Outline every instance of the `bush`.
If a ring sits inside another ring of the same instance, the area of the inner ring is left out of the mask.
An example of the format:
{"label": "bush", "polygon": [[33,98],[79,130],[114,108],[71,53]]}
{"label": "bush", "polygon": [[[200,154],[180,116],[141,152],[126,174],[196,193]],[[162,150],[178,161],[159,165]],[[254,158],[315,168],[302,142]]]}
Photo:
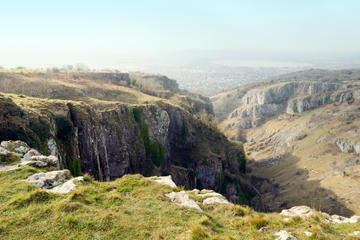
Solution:
{"label": "bush", "polygon": [[47,192],[43,190],[36,190],[25,196],[22,196],[14,200],[11,204],[18,208],[21,208],[27,206],[32,203],[40,203],[48,201],[55,197],[54,196],[54,195]]}
{"label": "bush", "polygon": [[0,163],[8,164],[15,163],[20,160],[20,156],[12,152],[8,153],[10,154],[2,155],[0,155]]}
{"label": "bush", "polygon": [[134,107],[133,109],[133,113],[134,119],[135,119],[137,123],[141,123],[142,119],[142,110],[143,112],[142,108],[138,107]]}
{"label": "bush", "polygon": [[243,152],[238,152],[237,156],[237,160],[240,165],[239,166],[239,171],[243,173],[247,172],[246,171],[246,162],[247,162],[245,154],[241,153]]}
{"label": "bush", "polygon": [[165,150],[162,144],[157,141],[155,143],[151,145],[151,155],[152,161],[155,165],[159,167],[165,159]]}
{"label": "bush", "polygon": [[257,229],[261,229],[259,228],[266,226],[268,223],[268,221],[263,218],[259,217],[254,217],[249,220],[250,225]]}
{"label": "bush", "polygon": [[116,187],[117,187],[118,192],[122,192],[125,193],[133,191],[134,189],[138,187],[145,186],[146,184],[146,182],[140,178],[143,178],[139,175],[125,175],[127,176],[123,176],[121,179],[117,180],[118,182]]}
{"label": "bush", "polygon": [[209,236],[200,225],[197,225],[193,227],[191,231],[191,240],[199,240],[208,239],[209,237]]}
{"label": "bush", "polygon": [[70,120],[65,117],[56,117],[56,119],[55,120],[57,129],[56,136],[58,139],[64,142],[70,141],[71,139],[72,134],[73,130],[73,124]]}
{"label": "bush", "polygon": [[69,165],[69,169],[72,175],[76,177],[77,176],[81,176],[82,174],[81,167],[81,163],[80,159],[76,158],[72,160]]}

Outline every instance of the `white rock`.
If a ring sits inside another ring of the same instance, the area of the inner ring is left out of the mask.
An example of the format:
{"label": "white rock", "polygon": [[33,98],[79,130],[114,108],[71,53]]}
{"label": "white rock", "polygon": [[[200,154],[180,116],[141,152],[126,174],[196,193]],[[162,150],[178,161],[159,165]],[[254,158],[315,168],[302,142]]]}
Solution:
{"label": "white rock", "polygon": [[57,166],[58,164],[58,159],[57,157],[52,155],[48,156],[39,155],[35,155],[30,158],[30,161],[39,161],[44,162],[48,165],[46,166]]}
{"label": "white rock", "polygon": [[360,231],[354,231],[354,232],[348,235],[352,236],[360,236]]}
{"label": "white rock", "polygon": [[29,146],[24,142],[19,140],[15,141],[11,141],[11,140],[9,141],[2,141],[1,144],[2,147],[8,150],[17,152],[23,154],[30,150]]}
{"label": "white rock", "polygon": [[282,230],[280,231],[275,233],[274,235],[278,236],[279,237],[275,239],[277,240],[297,240],[297,238],[291,235],[292,234],[284,230]]}
{"label": "white rock", "polygon": [[222,197],[224,196],[219,193],[215,192],[209,192],[211,193],[199,194],[198,195],[198,196],[203,197]]}
{"label": "white rock", "polygon": [[0,163],[0,172],[2,171],[6,172],[15,170],[20,168],[20,166],[16,165],[1,165]]}
{"label": "white rock", "polygon": [[282,210],[280,214],[281,215],[289,217],[299,216],[302,217],[308,217],[312,215],[313,214],[313,210],[310,207],[306,206],[296,206],[291,208],[286,210],[287,209]]}
{"label": "white rock", "polygon": [[15,147],[14,151],[20,153],[24,154],[30,150],[30,148],[29,147],[21,146],[20,146],[16,148]]}
{"label": "white rock", "polygon": [[227,200],[222,198],[216,197],[209,197],[211,198],[207,198],[203,200],[203,203],[204,205],[209,204],[232,204]]}
{"label": "white rock", "polygon": [[200,193],[200,190],[198,189],[194,189],[190,191],[191,193],[198,194]]}
{"label": "white rock", "polygon": [[311,237],[313,234],[313,233],[308,231],[304,231],[304,233],[307,237]]}
{"label": "white rock", "polygon": [[177,187],[175,183],[173,181],[171,175],[167,176],[165,176],[153,177],[149,178],[152,179],[156,182],[160,183],[161,184],[167,185],[171,187],[175,188]]}
{"label": "white rock", "polygon": [[202,194],[211,193],[215,191],[207,189],[203,189],[199,192]]}
{"label": "white rock", "polygon": [[42,173],[37,173],[27,178],[27,181],[34,183],[40,188],[49,189],[56,186],[61,184],[71,177],[70,171],[66,169],[65,170],[61,170],[48,172]]}
{"label": "white rock", "polygon": [[262,227],[257,231],[264,231],[269,229],[269,227],[265,226],[263,227]]}
{"label": "white rock", "polygon": [[323,215],[325,216],[327,221],[334,224],[352,223],[356,223],[360,222],[360,216],[357,216],[355,215],[350,218],[345,217],[337,215],[333,215],[329,216],[330,215]]}
{"label": "white rock", "polygon": [[11,154],[9,153],[11,152],[6,149],[0,146],[0,155],[6,155]]}
{"label": "white rock", "polygon": [[357,216],[356,215],[352,216],[349,220],[348,219],[349,223],[356,223],[360,222],[360,216]]}
{"label": "white rock", "polygon": [[75,181],[83,181],[83,177],[82,176],[80,177],[73,178],[58,186],[46,191],[58,194],[64,194],[77,190],[76,186]]}
{"label": "white rock", "polygon": [[23,162],[30,161],[31,157],[36,156],[42,155],[35,149],[30,149],[23,157],[21,160]]}
{"label": "white rock", "polygon": [[202,211],[198,204],[192,199],[189,196],[185,191],[182,191],[178,192],[172,192],[164,195],[167,197],[173,202],[180,206],[197,209],[197,210]]}

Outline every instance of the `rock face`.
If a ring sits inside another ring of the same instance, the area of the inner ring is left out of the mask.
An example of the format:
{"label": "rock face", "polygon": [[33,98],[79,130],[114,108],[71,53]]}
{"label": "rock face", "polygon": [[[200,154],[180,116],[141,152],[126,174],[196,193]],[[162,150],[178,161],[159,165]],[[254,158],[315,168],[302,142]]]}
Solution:
{"label": "rock face", "polygon": [[240,164],[237,160],[237,154],[244,151],[242,146],[228,141],[225,136],[208,127],[189,113],[178,107],[162,102],[152,104],[133,106],[117,103],[110,107],[97,109],[87,104],[82,103],[61,101],[53,102],[43,102],[53,114],[37,115],[37,111],[27,112],[8,98],[0,96],[0,109],[1,130],[0,139],[20,139],[29,143],[33,147],[46,153],[50,153],[58,157],[60,168],[67,168],[76,176],[87,173],[100,180],[109,181],[120,177],[126,174],[139,173],[145,176],[164,175],[171,174],[175,183],[190,189],[197,187],[211,189],[220,192],[236,203],[243,196],[247,196],[248,203],[256,196],[257,192],[246,179],[243,173],[239,171]]}
{"label": "rock face", "polygon": [[179,192],[172,192],[166,195],[171,201],[179,205],[184,207],[198,209],[196,210],[202,211],[198,204],[192,199],[189,196],[185,191],[181,191]]}
{"label": "rock face", "polygon": [[225,120],[223,124],[222,128],[227,129],[247,129],[257,127],[261,125],[269,119],[280,114],[285,113],[290,115],[297,114],[329,104],[339,104],[345,102],[351,104],[359,97],[360,87],[358,80],[359,71],[351,72],[337,71],[329,72],[310,70],[277,77],[267,81],[242,85],[235,89],[217,95],[211,98],[214,105],[214,110],[216,115],[221,121]]}
{"label": "rock face", "polygon": [[303,82],[291,82],[287,83],[276,84],[248,91],[242,98],[240,105],[229,114],[228,118],[237,118],[242,119],[242,123],[240,123],[240,127],[245,128],[251,128],[263,123],[267,119],[281,113],[285,113],[292,114],[301,113],[308,110],[316,108],[325,104],[334,103],[350,102],[354,101],[354,89],[351,89],[352,85],[350,84]]}
{"label": "rock face", "polygon": [[353,152],[359,154],[360,154],[360,142],[353,142],[352,140],[343,138],[337,138],[334,142],[339,148],[342,152],[352,153]]}

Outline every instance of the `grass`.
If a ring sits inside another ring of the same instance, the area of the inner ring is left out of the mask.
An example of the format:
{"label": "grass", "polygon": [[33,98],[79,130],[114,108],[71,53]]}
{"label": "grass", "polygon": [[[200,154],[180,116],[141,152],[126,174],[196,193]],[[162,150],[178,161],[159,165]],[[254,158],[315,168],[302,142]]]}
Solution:
{"label": "grass", "polygon": [[19,162],[20,158],[21,157],[13,152],[9,152],[11,153],[4,155],[0,155],[0,164],[7,164],[7,165],[11,164],[15,164]]}
{"label": "grass", "polygon": [[[249,208],[238,205],[201,205],[203,212],[180,207],[168,200],[163,194],[173,191],[170,187],[162,185],[145,178],[140,175],[127,175],[112,182],[99,182],[86,175],[84,183],[78,185],[78,190],[68,194],[56,195],[39,190],[33,185],[21,180],[41,170],[27,166],[21,169],[10,172],[0,172],[0,239],[6,240],[11,239],[194,239],[274,239],[273,232],[284,229],[291,232],[300,239],[305,239],[304,230],[316,233],[317,239],[352,239],[344,236],[360,228],[360,224],[332,225],[326,224],[322,218],[295,219],[285,223],[281,216],[275,213],[259,213]],[[270,230],[259,233],[258,229],[263,226],[267,226]]]}

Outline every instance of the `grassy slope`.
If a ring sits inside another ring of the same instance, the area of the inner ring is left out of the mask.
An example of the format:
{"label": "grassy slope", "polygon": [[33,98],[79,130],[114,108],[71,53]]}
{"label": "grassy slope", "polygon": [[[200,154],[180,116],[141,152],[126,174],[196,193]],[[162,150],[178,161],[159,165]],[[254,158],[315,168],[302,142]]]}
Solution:
{"label": "grassy slope", "polygon": [[306,239],[303,231],[307,230],[316,233],[316,237],[311,239],[352,239],[354,238],[341,236],[352,232],[359,228],[360,224],[334,225],[326,224],[321,217],[316,216],[303,220],[297,217],[285,223],[278,214],[274,213],[267,214],[254,212],[253,210],[238,205],[224,206],[202,206],[203,212],[180,207],[170,202],[163,194],[173,191],[171,188],[151,181],[139,175],[128,175],[113,182],[97,182],[86,176],[84,184],[80,184],[77,191],[63,195],[56,195],[40,191],[33,185],[24,181],[26,177],[41,170],[30,167],[26,167],[12,172],[0,172],[0,239],[161,239],[275,239],[271,231],[258,232],[259,227],[266,225],[272,230],[279,230],[284,229],[292,232],[301,239]]}
{"label": "grassy slope", "polygon": [[[299,116],[281,120],[275,119],[269,121],[259,128],[248,130],[247,137],[250,142],[244,145],[257,161],[261,161],[283,155],[280,162],[270,167],[261,168],[254,166],[254,175],[272,179],[273,183],[278,184],[280,193],[269,204],[279,201],[292,205],[307,204],[331,212],[339,211],[334,201],[328,198],[331,193],[337,197],[336,201],[359,215],[360,208],[358,203],[360,199],[360,192],[357,190],[360,182],[360,164],[356,164],[356,159],[360,159],[360,156],[355,153],[344,153],[332,142],[338,138],[350,139],[355,142],[360,142],[360,135],[355,137],[347,132],[360,128],[360,102],[352,105],[344,104],[339,106],[328,105],[321,108],[306,112]],[[355,165],[349,165],[348,162],[355,162]],[[310,202],[308,197],[312,198]]]}

